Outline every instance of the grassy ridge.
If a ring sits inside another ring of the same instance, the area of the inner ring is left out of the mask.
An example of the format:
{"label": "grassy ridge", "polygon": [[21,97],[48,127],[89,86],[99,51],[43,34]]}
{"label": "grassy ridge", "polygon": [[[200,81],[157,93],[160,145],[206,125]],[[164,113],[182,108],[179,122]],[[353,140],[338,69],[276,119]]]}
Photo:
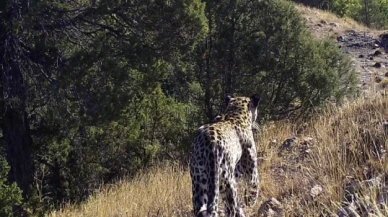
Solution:
{"label": "grassy ridge", "polygon": [[79,206],[68,205],[59,210],[48,215],[54,217],[64,216],[69,217],[76,217],[83,216],[88,217],[127,216],[135,217],[139,216],[190,216],[189,212],[191,207],[191,182],[188,172],[181,168],[174,166],[165,166],[151,169],[132,180],[128,181],[123,180],[108,188],[103,189],[97,194],[91,197],[84,203]]}
{"label": "grassy ridge", "polygon": [[[270,197],[274,197],[281,201],[284,211],[288,216],[325,214],[326,215],[336,213],[344,196],[344,186],[350,179],[359,180],[365,180],[378,174],[386,172],[388,168],[384,157],[377,157],[375,148],[376,144],[386,146],[387,141],[384,135],[381,123],[388,118],[388,97],[375,97],[350,103],[340,108],[334,108],[314,120],[301,124],[283,123],[274,123],[263,126],[257,137],[257,142],[260,159],[261,191],[258,205],[246,212],[251,216],[255,216],[260,204]],[[51,213],[49,217],[92,216],[134,216],[191,216],[191,188],[190,179],[187,169],[169,165],[155,168],[143,173],[133,180],[120,182],[108,189],[103,189],[83,204],[77,207],[69,205],[64,207],[59,211]],[[317,185],[321,186],[323,191],[316,197],[311,197],[311,189]],[[295,141],[291,147],[284,147],[283,141],[291,137],[296,137]],[[363,190],[360,197],[369,197],[372,202],[374,197],[370,190]],[[371,135],[369,140],[364,135]]]}
{"label": "grassy ridge", "polygon": [[[387,147],[387,140],[382,127],[382,122],[388,119],[388,98],[383,96],[375,96],[348,103],[341,107],[335,107],[328,109],[321,115],[306,123],[290,123],[286,122],[272,123],[262,127],[256,138],[258,154],[260,163],[260,191],[259,200],[256,206],[246,210],[248,216],[256,216],[260,205],[270,197],[276,197],[282,204],[282,208],[286,216],[327,216],[334,215],[343,204],[346,195],[345,186],[353,180],[357,182],[369,179],[387,172],[388,166],[385,157],[380,155],[377,146]],[[110,187],[102,188],[100,192],[90,197],[86,202],[76,206],[70,204],[55,212],[49,213],[49,217],[73,217],[79,216],[92,217],[107,217],[126,216],[130,217],[157,216],[192,216],[191,191],[191,182],[187,167],[182,167],[171,165],[166,165],[150,169],[139,174],[134,180],[123,180]],[[358,31],[370,30],[349,19],[339,18],[330,13],[298,5],[298,10],[302,13],[313,30],[320,20],[338,23],[336,31],[338,35],[349,28]],[[376,203],[376,190],[360,187],[359,198],[367,198],[374,207]],[[313,34],[318,38],[331,37],[335,32],[317,31]],[[319,186],[323,189],[318,196],[312,196],[311,192],[315,186]],[[289,147],[283,145],[284,140],[295,137],[295,142]],[[375,216],[386,216],[382,213],[378,212]],[[376,35],[380,32],[373,30]]]}

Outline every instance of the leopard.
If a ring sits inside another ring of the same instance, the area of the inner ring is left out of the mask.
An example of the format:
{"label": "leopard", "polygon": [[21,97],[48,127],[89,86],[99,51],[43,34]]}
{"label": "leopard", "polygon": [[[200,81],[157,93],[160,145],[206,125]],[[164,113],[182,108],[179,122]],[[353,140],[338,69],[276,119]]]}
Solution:
{"label": "leopard", "polygon": [[197,129],[195,134],[192,154],[190,160],[190,173],[192,184],[192,200],[195,217],[218,217],[218,203],[222,201],[225,205],[225,215],[232,217],[246,217],[238,197],[237,186],[237,180],[243,178],[247,184],[244,197],[245,205],[252,206],[256,203],[258,195],[259,179],[256,146],[253,133],[253,129],[257,125],[256,121],[258,114],[258,107],[260,100],[259,94],[255,94],[249,97],[233,97],[229,95],[225,98],[226,109],[223,113],[215,118],[211,123],[203,125]]}

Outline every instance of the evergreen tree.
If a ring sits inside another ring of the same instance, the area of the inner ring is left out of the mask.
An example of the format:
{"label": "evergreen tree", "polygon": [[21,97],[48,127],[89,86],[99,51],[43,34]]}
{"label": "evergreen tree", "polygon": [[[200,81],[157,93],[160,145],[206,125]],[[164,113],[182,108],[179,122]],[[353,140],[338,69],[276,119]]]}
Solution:
{"label": "evergreen tree", "polygon": [[252,91],[261,93],[264,107],[260,110],[271,117],[288,115],[296,112],[303,114],[310,109],[320,105],[333,95],[339,100],[355,91],[356,76],[350,65],[350,61],[331,42],[315,42],[304,25],[303,20],[292,4],[282,1],[249,1],[241,0],[220,2],[207,1],[207,15],[209,24],[209,34],[207,38],[197,49],[197,64],[196,73],[204,93],[203,101],[206,114],[209,119],[213,118],[222,104],[221,100],[226,93],[247,94]]}
{"label": "evergreen tree", "polygon": [[[0,201],[8,212],[12,204],[20,205],[22,195],[24,199],[21,206],[35,214],[40,215],[66,201],[82,201],[103,183],[111,182],[121,177],[135,175],[140,169],[162,161],[187,161],[186,156],[195,128],[206,122],[222,109],[224,94],[249,95],[253,92],[261,93],[264,102],[260,111],[272,118],[290,114],[303,113],[323,104],[331,95],[339,99],[353,90],[355,79],[348,61],[333,44],[315,42],[305,28],[301,18],[291,4],[279,0],[271,1],[250,1],[246,0],[228,1],[199,0],[63,1],[52,1],[6,0],[4,4],[0,4],[0,58],[1,86],[0,99],[2,115],[0,120],[3,136],[0,151],[7,161],[10,169],[8,174],[6,164],[0,166],[6,169],[0,175],[0,183],[6,193],[0,196]],[[2,200],[9,195],[12,200]]]}

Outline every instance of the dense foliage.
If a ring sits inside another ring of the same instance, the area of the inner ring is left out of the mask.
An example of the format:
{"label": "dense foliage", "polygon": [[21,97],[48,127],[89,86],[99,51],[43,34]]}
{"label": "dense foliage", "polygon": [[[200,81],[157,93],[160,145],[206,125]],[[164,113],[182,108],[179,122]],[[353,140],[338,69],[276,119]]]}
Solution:
{"label": "dense foliage", "polygon": [[[0,205],[0,212],[10,212],[10,203],[19,204],[22,195],[24,201],[22,208],[30,214],[39,214],[56,207],[62,202],[83,200],[102,184],[126,175],[131,176],[140,169],[164,160],[185,162],[194,129],[215,116],[222,106],[223,96],[228,93],[249,95],[256,92],[262,94],[263,102],[260,110],[263,118],[278,118],[294,114],[304,115],[332,97],[340,101],[343,97],[354,93],[356,78],[347,58],[332,43],[314,41],[304,26],[301,18],[291,4],[280,0],[252,1],[248,0],[230,1],[171,0],[91,1],[78,0],[68,1],[52,1],[6,0],[0,7],[0,19],[1,125],[3,136],[0,150],[11,168],[6,181],[4,172],[0,174],[0,188],[9,189],[0,193],[0,204],[4,194],[12,194],[3,209]],[[0,164],[1,171],[8,171],[6,164]],[[21,209],[14,206],[14,213],[18,215]]]}
{"label": "dense foliage", "polygon": [[[209,35],[204,43],[197,48],[199,55],[195,72],[204,79],[199,81],[205,92],[203,102],[205,101],[206,113],[210,119],[217,107],[217,102],[211,100],[220,98],[227,93],[233,92],[246,95],[256,91],[261,94],[263,101],[261,109],[262,115],[278,116],[286,115],[293,111],[305,112],[314,107],[320,105],[331,96],[336,96],[337,100],[355,91],[353,85],[356,79],[349,61],[345,57],[334,45],[327,41],[323,42],[314,41],[304,25],[302,19],[292,5],[281,1],[237,1],[232,4],[225,1],[224,4],[208,5],[208,17],[215,17],[215,19],[209,19]],[[208,84],[209,80],[213,81],[213,84]],[[225,11],[232,11],[226,14]]]}
{"label": "dense foliage", "polygon": [[0,216],[6,217],[11,216],[12,216],[12,209],[13,205],[20,205],[22,200],[21,191],[16,184],[16,183],[9,184],[7,180],[7,175],[10,169],[5,159],[1,157],[0,158],[0,211]]}

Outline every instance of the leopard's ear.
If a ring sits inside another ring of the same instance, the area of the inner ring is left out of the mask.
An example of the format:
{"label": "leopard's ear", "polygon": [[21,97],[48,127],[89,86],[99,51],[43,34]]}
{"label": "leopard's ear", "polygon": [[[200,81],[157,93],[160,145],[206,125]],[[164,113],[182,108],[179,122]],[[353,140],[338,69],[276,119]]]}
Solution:
{"label": "leopard's ear", "polygon": [[256,108],[259,104],[260,100],[260,96],[257,94],[255,94],[250,97],[253,107],[255,107]]}
{"label": "leopard's ear", "polygon": [[233,97],[229,94],[228,93],[225,97],[225,102],[224,100],[225,106],[228,106],[232,98]]}
{"label": "leopard's ear", "polygon": [[212,123],[214,123],[218,122],[223,121],[224,117],[223,115],[217,115],[212,121]]}

